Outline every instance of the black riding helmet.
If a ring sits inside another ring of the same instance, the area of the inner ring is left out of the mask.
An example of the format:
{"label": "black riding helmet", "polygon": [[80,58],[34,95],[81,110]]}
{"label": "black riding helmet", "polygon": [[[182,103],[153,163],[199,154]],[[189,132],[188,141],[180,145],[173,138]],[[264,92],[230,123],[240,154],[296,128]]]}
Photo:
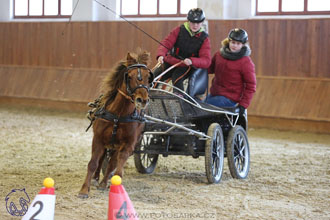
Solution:
{"label": "black riding helmet", "polygon": [[247,33],[244,29],[236,28],[230,31],[228,36],[229,40],[233,40],[243,43],[243,44],[247,42],[248,38],[248,34]]}
{"label": "black riding helmet", "polygon": [[189,10],[187,17],[188,20],[193,23],[199,23],[204,21],[205,19],[205,15],[202,9],[198,8],[194,8],[194,9]]}

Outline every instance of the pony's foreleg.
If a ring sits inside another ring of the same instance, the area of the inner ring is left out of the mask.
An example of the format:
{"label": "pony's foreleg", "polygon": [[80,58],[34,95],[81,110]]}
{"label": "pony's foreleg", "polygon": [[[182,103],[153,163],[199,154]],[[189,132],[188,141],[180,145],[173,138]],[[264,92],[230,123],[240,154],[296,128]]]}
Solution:
{"label": "pony's foreleg", "polygon": [[131,146],[126,148],[126,146],[122,147],[124,148],[119,148],[122,149],[118,152],[117,161],[117,168],[115,174],[116,175],[123,176],[123,172],[124,166],[126,162],[130,155],[132,155],[134,149],[134,145],[132,148]]}
{"label": "pony's foreleg", "polygon": [[104,153],[105,149],[101,141],[94,137],[93,140],[92,150],[92,154],[90,162],[88,164],[87,174],[84,182],[78,196],[82,198],[87,198],[90,189],[90,185],[91,179],[98,166],[100,158],[101,158]]}
{"label": "pony's foreleg", "polygon": [[107,152],[104,152],[99,161],[98,166],[92,178],[91,183],[91,184],[95,186],[99,186],[99,181],[100,173],[104,160],[106,153]]}
{"label": "pony's foreleg", "polygon": [[108,180],[110,178],[110,174],[115,170],[117,163],[117,159],[118,151],[114,151],[111,155],[111,158],[107,166],[106,173],[105,171],[104,176],[102,180],[99,185],[99,189],[104,190],[106,189]]}

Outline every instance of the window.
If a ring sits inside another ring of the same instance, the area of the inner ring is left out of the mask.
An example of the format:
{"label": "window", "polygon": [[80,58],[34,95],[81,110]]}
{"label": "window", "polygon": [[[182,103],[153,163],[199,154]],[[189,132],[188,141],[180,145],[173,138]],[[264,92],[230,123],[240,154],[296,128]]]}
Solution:
{"label": "window", "polygon": [[72,12],[72,4],[73,4],[72,0],[14,0],[14,18],[68,18],[71,16]]}
{"label": "window", "polygon": [[185,17],[190,9],[197,7],[197,0],[120,0],[120,14],[125,17]]}
{"label": "window", "polygon": [[256,9],[256,14],[259,15],[313,15],[330,14],[330,0],[257,0]]}

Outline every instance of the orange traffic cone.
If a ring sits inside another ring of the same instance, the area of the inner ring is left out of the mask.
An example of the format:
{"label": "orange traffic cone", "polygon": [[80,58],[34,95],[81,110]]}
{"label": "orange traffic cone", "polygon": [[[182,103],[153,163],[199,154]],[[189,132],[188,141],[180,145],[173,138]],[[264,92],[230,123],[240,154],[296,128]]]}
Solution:
{"label": "orange traffic cone", "polygon": [[54,194],[55,190],[53,186],[54,186],[54,180],[51,178],[45,178],[43,182],[44,187],[43,187],[30,205],[27,212],[23,217],[22,220],[36,219],[45,220],[53,220],[54,218],[55,206],[55,198],[56,196]]}
{"label": "orange traffic cone", "polygon": [[111,178],[111,184],[109,194],[109,203],[108,216],[108,220],[126,219],[129,220],[138,220],[138,217],[136,212],[130,199],[129,198],[127,193],[124,188],[121,184],[121,177],[117,175],[116,175]]}

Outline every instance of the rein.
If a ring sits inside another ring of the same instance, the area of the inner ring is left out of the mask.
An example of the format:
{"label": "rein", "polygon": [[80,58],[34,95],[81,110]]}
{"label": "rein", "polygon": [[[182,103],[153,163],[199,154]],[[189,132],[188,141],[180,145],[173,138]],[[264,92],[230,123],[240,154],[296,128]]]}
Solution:
{"label": "rein", "polygon": [[184,77],[191,69],[191,66],[189,66],[186,72],[176,79],[174,83],[173,84],[177,83],[180,79]]}
{"label": "rein", "polygon": [[[153,87],[154,89],[157,85],[157,80],[158,82],[161,78],[161,77],[174,68],[182,64],[184,62],[182,61],[179,62],[173,65],[164,71],[159,75],[156,77],[155,77],[154,81],[156,82]],[[161,65],[162,64],[158,63],[156,65],[157,67]],[[154,68],[156,68],[155,66]]]}
{"label": "rein", "polygon": [[119,89],[116,90],[127,99],[131,101],[133,104],[134,102],[132,98],[132,96],[129,96]]}

